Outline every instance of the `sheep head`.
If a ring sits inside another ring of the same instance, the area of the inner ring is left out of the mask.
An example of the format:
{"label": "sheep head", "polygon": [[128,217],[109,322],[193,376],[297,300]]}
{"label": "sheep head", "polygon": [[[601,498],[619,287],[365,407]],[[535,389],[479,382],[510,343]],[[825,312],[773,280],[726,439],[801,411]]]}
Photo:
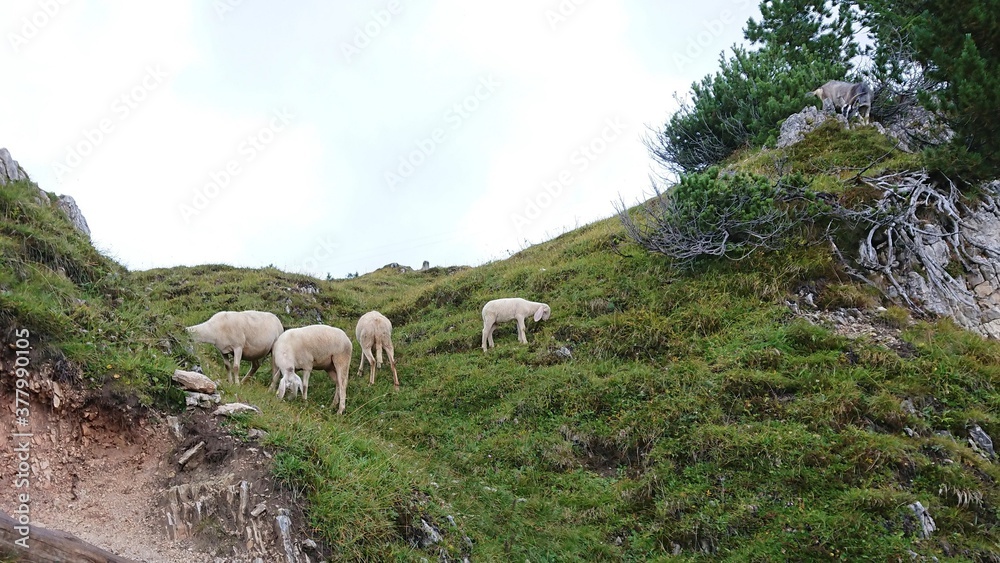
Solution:
{"label": "sheep head", "polygon": [[549,320],[551,312],[549,305],[543,303],[536,311],[533,318],[536,323],[542,320]]}

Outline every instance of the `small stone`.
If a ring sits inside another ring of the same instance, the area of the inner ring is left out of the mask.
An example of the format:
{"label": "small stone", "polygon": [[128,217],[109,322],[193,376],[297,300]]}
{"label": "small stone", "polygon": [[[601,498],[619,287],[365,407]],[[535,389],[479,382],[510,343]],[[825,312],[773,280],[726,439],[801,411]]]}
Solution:
{"label": "small stone", "polygon": [[992,439],[979,425],[976,425],[969,430],[969,441],[973,449],[978,449],[981,454],[988,459],[994,459],[996,456]]}
{"label": "small stone", "polygon": [[179,418],[175,416],[167,416],[166,420],[171,433],[175,438],[179,440],[183,439],[183,434]]}
{"label": "small stone", "polygon": [[182,466],[186,464],[201,448],[205,446],[206,441],[200,441],[197,445],[191,448],[182,455],[178,460],[178,464]]}
{"label": "small stone", "polygon": [[241,403],[228,403],[217,408],[212,414],[215,416],[229,416],[240,413],[251,412],[259,413],[261,411],[257,407]]}
{"label": "small stone", "polygon": [[210,395],[202,393],[192,392],[188,392],[186,399],[186,406],[198,406],[204,408],[208,408],[213,404],[217,404],[221,402],[221,395],[217,393]]}

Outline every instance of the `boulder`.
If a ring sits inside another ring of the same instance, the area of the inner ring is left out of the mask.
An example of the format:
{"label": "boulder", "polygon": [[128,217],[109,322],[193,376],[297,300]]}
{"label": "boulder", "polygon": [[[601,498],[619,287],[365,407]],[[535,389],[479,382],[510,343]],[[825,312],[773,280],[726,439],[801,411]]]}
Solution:
{"label": "boulder", "polygon": [[174,373],[172,379],[178,383],[186,390],[210,395],[216,392],[217,386],[215,382],[203,374],[191,371],[177,369]]}

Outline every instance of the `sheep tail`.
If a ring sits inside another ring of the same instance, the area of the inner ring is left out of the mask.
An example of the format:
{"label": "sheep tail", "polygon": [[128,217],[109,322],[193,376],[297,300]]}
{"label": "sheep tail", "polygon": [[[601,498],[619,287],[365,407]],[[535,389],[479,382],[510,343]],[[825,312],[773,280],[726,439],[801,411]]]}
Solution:
{"label": "sheep tail", "polygon": [[376,362],[376,367],[381,367],[382,363],[382,352],[383,344],[382,335],[377,333],[375,336]]}

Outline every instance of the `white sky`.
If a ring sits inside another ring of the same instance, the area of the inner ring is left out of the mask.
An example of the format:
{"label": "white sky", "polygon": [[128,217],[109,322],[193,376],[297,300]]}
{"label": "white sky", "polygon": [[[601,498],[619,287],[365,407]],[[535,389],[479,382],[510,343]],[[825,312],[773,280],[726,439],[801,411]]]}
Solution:
{"label": "white sky", "polygon": [[633,204],[647,194],[652,163],[641,140],[648,127],[659,127],[676,108],[674,93],[686,94],[692,82],[717,69],[719,53],[738,41],[747,18],[758,16],[757,0],[727,0],[681,3],[652,0],[430,0],[274,1],[252,0],[177,0],[154,2],[116,0],[4,0],[0,5],[2,92],[0,142],[43,189],[73,196],[86,217],[96,246],[131,269],[210,263],[277,268],[320,276],[367,272],[392,262],[418,267],[426,259],[433,265],[482,264],[613,213],[613,200]]}

